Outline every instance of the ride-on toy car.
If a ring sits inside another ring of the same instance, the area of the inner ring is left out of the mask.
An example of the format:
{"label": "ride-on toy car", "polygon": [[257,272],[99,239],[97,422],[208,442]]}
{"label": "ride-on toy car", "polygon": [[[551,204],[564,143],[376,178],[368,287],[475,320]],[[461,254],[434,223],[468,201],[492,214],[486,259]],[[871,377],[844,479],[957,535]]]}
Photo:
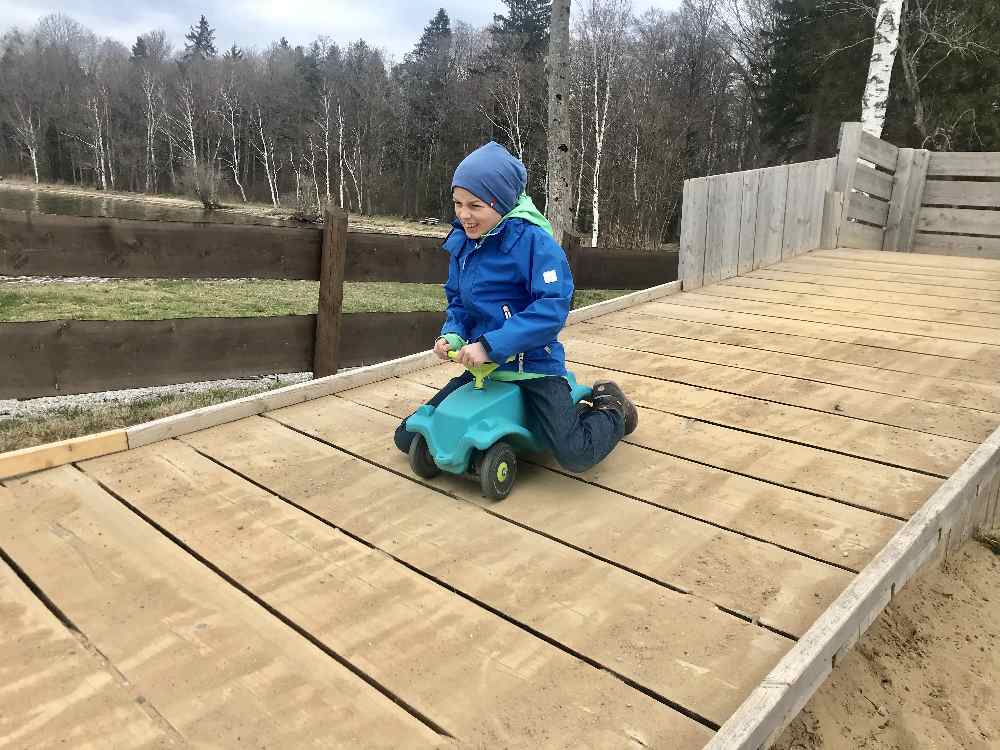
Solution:
{"label": "ride-on toy car", "polygon": [[[546,447],[542,439],[531,431],[521,389],[515,383],[503,381],[504,371],[495,372],[499,365],[489,362],[469,370],[474,379],[447,396],[437,408],[423,404],[406,422],[406,430],[415,433],[409,452],[409,462],[414,473],[423,478],[432,478],[441,472],[478,477],[483,497],[499,501],[509,495],[517,476],[517,455],[545,452]],[[592,389],[577,383],[572,373],[566,373],[574,405],[590,397]],[[448,353],[454,359],[456,351]]]}

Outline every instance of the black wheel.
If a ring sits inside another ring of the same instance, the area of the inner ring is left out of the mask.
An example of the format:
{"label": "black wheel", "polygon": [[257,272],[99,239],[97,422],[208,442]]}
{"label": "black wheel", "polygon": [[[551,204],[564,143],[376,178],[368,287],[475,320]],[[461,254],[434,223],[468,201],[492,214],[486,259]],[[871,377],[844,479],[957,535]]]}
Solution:
{"label": "black wheel", "polygon": [[482,493],[484,497],[494,500],[502,500],[508,496],[516,479],[517,469],[517,458],[512,448],[506,442],[500,441],[491,446],[482,457],[479,468],[479,475]]}
{"label": "black wheel", "polygon": [[409,461],[411,468],[416,475],[422,478],[430,479],[438,475],[440,471],[429,451],[427,443],[423,435],[417,433],[411,443],[409,453]]}

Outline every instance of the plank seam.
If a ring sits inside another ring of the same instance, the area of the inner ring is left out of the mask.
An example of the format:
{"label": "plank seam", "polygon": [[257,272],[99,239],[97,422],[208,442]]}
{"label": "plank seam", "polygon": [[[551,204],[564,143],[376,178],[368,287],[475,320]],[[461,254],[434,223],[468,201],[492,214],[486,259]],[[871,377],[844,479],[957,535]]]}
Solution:
{"label": "plank seam", "polygon": [[437,734],[452,739],[456,738],[438,723],[340,654],[288,616],[245,586],[136,506],[98,479],[90,475],[78,465],[73,464],[74,468],[150,526],[211,571],[232,587],[248,598],[308,642]]}
{"label": "plank seam", "polygon": [[[850,284],[832,283],[828,281],[797,281],[790,279],[768,276],[766,270],[762,269],[745,276],[747,278],[775,281],[798,284],[805,284],[855,290],[859,291],[882,292],[893,294],[911,294],[917,296],[931,297],[952,300],[976,302],[981,300],[956,296],[936,294],[931,292],[909,292],[901,290],[892,290],[855,286]],[[771,273],[783,273],[816,276],[823,276],[830,279],[849,278],[854,277],[830,276],[809,271],[797,271],[793,269],[784,269],[772,268]],[[911,282],[893,282],[889,280],[866,279],[875,283],[898,283],[918,285]],[[1000,300],[986,300],[992,302],[1000,304]],[[858,281],[864,281],[865,279],[854,279]]]}
{"label": "plank seam", "polygon": [[[961,277],[949,277],[945,278],[931,274],[923,274],[904,269],[895,273],[888,270],[876,269],[854,269],[874,274],[884,274],[894,278],[867,278],[850,275],[850,268],[834,264],[819,263],[819,267],[826,270],[818,271],[812,270],[800,271],[795,266],[796,262],[801,261],[807,264],[817,261],[832,260],[827,258],[799,256],[801,257],[768,266],[764,269],[789,273],[809,274],[833,278],[860,279],[892,284],[896,283],[940,286],[952,289],[958,289],[974,293],[982,291],[1000,292],[1000,286],[973,287],[950,282],[963,279],[966,281],[989,284],[990,280]],[[933,281],[915,281],[909,278],[897,278],[901,276],[906,277],[925,277]],[[829,271],[843,271],[843,273],[833,273]]]}
{"label": "plank seam", "polygon": [[[305,507],[189,444],[185,444],[203,457],[292,507],[368,548],[378,552],[409,570],[455,595],[483,609],[539,639],[596,669],[607,673],[634,689],[714,731],[718,729],[718,724],[622,674],[525,623],[410,563]],[[456,500],[464,501],[442,490],[415,480],[334,444],[265,415],[261,418],[269,419],[285,428],[377,468],[408,480]],[[488,513],[504,520],[480,506],[475,506]],[[690,592],[676,592],[690,595]]]}

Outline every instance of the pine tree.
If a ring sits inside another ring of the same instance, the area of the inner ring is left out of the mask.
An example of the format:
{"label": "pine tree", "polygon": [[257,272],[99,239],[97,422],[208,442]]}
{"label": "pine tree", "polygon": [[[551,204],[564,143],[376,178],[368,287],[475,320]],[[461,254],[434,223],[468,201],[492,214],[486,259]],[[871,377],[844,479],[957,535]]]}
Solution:
{"label": "pine tree", "polygon": [[444,8],[440,8],[432,19],[425,27],[421,37],[414,49],[408,56],[417,61],[423,61],[435,56],[443,42],[450,40],[451,34],[450,19],[448,14]]}
{"label": "pine tree", "polygon": [[551,0],[502,0],[508,9],[508,15],[494,14],[494,23],[491,29],[494,36],[517,38],[526,52],[543,53],[548,43],[548,39],[552,8]]}
{"label": "pine tree", "polygon": [[149,56],[146,41],[142,35],[137,36],[135,44],[131,47],[131,56],[133,60],[140,60],[145,59]]}
{"label": "pine tree", "polygon": [[205,16],[201,15],[197,28],[193,25],[185,36],[188,42],[185,46],[185,59],[197,58],[202,60],[216,57],[217,53],[214,43],[215,30],[209,26]]}
{"label": "pine tree", "polygon": [[244,55],[243,51],[239,49],[235,43],[223,54],[223,59],[228,62],[234,62],[243,59]]}

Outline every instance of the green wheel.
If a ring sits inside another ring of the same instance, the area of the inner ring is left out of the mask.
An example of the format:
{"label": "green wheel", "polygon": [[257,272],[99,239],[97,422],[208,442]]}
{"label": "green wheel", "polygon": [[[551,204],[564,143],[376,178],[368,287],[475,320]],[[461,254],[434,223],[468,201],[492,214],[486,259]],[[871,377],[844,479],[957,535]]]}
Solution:
{"label": "green wheel", "polygon": [[411,468],[416,475],[422,478],[429,479],[438,475],[440,470],[430,453],[427,443],[423,435],[417,433],[411,443],[409,453],[409,461]]}
{"label": "green wheel", "polygon": [[489,448],[483,456],[479,466],[479,475],[482,493],[484,497],[494,500],[502,500],[508,496],[516,479],[517,471],[517,460],[516,455],[510,445],[503,441],[499,441]]}

